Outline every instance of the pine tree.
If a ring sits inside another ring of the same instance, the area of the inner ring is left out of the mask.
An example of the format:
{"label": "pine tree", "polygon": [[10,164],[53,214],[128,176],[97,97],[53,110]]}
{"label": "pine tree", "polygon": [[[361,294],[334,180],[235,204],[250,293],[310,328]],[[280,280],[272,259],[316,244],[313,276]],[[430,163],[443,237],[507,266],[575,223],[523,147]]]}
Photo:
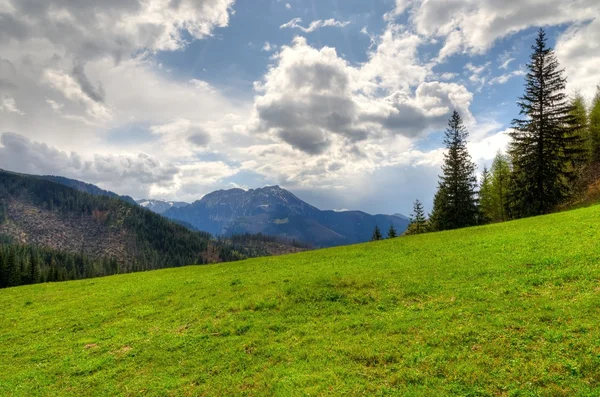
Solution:
{"label": "pine tree", "polygon": [[481,224],[486,224],[491,222],[493,217],[494,207],[493,209],[492,177],[486,166],[484,164],[480,186],[479,195],[480,221]]}
{"label": "pine tree", "polygon": [[427,221],[423,207],[422,203],[417,199],[413,205],[413,212],[410,217],[410,223],[404,235],[413,235],[425,233],[427,232]]}
{"label": "pine tree", "polygon": [[570,143],[571,147],[570,148],[574,153],[572,157],[568,159],[567,167],[571,167],[576,172],[580,171],[582,167],[586,165],[589,160],[591,149],[591,141],[588,126],[589,128],[588,116],[584,97],[580,93],[576,93],[570,102],[571,128],[569,132],[569,137],[575,138]]}
{"label": "pine tree", "polygon": [[510,163],[508,157],[500,152],[498,152],[492,164],[491,173],[491,193],[492,203],[491,222],[503,222],[509,219],[507,208],[510,177]]}
{"label": "pine tree", "polygon": [[383,237],[379,228],[378,225],[376,225],[372,235],[371,241],[378,241],[383,239]]}
{"label": "pine tree", "polygon": [[520,113],[524,118],[513,120],[513,130],[510,134],[512,141],[510,145],[510,152],[513,164],[513,170],[510,196],[512,209],[517,217],[530,216],[547,213],[568,196],[567,181],[572,179],[572,171],[568,170],[566,165],[580,153],[575,149],[579,144],[573,133],[573,120],[568,99],[564,92],[566,81],[553,50],[547,46],[545,32],[540,29],[530,60],[527,66],[529,70],[526,79],[525,94],[519,99]]}
{"label": "pine tree", "polygon": [[390,224],[390,226],[388,230],[388,233],[387,238],[389,239],[398,237],[397,236],[397,232],[393,224]]}
{"label": "pine tree", "polygon": [[0,288],[3,288],[8,286],[8,282],[9,274],[7,264],[7,253],[4,247],[0,246]]}
{"label": "pine tree", "polygon": [[442,168],[443,174],[440,178],[438,190],[434,198],[434,206],[430,221],[431,226],[433,230],[446,230],[476,225],[478,220],[478,212],[476,194],[477,180],[475,174],[475,165],[472,161],[467,149],[467,141],[468,133],[458,112],[454,111],[445,134],[445,143],[447,150]]}
{"label": "pine tree", "polygon": [[16,247],[12,246],[14,247],[9,247],[9,250],[7,259],[6,264],[8,271],[8,277],[7,286],[16,286],[20,285],[20,262],[17,256]]}
{"label": "pine tree", "polygon": [[590,112],[589,119],[589,132],[591,144],[591,160],[596,163],[600,163],[600,87],[597,87],[596,95],[595,95]]}
{"label": "pine tree", "polygon": [[40,282],[40,272],[39,261],[38,257],[36,253],[32,252],[31,254],[30,261],[30,271],[29,275],[30,281],[33,284]]}

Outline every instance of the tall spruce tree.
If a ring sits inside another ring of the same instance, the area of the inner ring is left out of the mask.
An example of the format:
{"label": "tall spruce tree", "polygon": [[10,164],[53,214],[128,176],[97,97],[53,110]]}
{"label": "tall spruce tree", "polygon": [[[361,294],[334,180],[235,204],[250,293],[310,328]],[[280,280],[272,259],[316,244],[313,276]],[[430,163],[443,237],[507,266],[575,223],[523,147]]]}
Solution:
{"label": "tall spruce tree", "polygon": [[573,118],[571,114],[572,109],[564,92],[566,82],[554,52],[547,44],[545,32],[540,28],[527,69],[525,93],[518,102],[522,118],[513,120],[513,129],[511,133],[510,152],[513,164],[513,169],[510,198],[513,215],[520,217],[537,215],[547,213],[568,196],[568,181],[572,179],[572,172],[567,165],[580,152],[576,149],[578,137],[573,136]]}
{"label": "tall spruce tree", "polygon": [[478,209],[476,195],[477,179],[475,175],[475,165],[472,161],[467,149],[467,141],[468,133],[458,112],[454,111],[447,128],[444,142],[447,148],[444,163],[442,167],[443,174],[440,178],[438,190],[434,198],[434,206],[430,221],[432,230],[447,230],[476,225],[478,221]]}
{"label": "tall spruce tree", "polygon": [[570,104],[571,108],[570,113],[572,119],[571,122],[571,128],[569,132],[569,136],[574,138],[570,144],[575,153],[568,160],[567,167],[572,168],[577,174],[588,162],[590,157],[591,147],[591,139],[588,128],[589,127],[588,116],[584,97],[580,93],[576,93],[570,100]]}
{"label": "tall spruce tree", "polygon": [[425,212],[422,203],[417,198],[413,205],[413,213],[411,214],[410,221],[409,225],[404,235],[412,235],[426,233],[428,230],[427,220],[425,216]]}
{"label": "tall spruce tree", "polygon": [[498,152],[492,164],[491,171],[491,191],[492,203],[491,222],[503,222],[509,220],[509,215],[507,210],[509,186],[511,169],[508,157],[500,152]]}
{"label": "tall spruce tree", "polygon": [[488,170],[486,165],[484,165],[479,191],[479,199],[480,217],[479,222],[482,224],[486,224],[491,222],[493,217],[493,207],[492,176]]}
{"label": "tall spruce tree", "polygon": [[593,100],[592,105],[589,116],[589,132],[591,144],[591,157],[592,161],[596,163],[600,163],[600,87],[597,87],[596,95]]}
{"label": "tall spruce tree", "polygon": [[372,236],[371,241],[378,241],[383,239],[383,237],[381,233],[380,228],[376,225],[373,232]]}

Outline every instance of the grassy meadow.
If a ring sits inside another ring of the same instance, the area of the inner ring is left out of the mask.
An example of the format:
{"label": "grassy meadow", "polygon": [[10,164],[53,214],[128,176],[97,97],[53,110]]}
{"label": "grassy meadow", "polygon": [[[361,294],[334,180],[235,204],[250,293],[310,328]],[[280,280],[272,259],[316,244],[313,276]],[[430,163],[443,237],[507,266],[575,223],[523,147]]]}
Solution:
{"label": "grassy meadow", "polygon": [[593,207],[501,224],[241,262],[165,270],[62,283],[44,284],[0,290],[0,396],[57,396],[111,395],[134,396],[312,395],[505,396],[600,396],[600,206]]}

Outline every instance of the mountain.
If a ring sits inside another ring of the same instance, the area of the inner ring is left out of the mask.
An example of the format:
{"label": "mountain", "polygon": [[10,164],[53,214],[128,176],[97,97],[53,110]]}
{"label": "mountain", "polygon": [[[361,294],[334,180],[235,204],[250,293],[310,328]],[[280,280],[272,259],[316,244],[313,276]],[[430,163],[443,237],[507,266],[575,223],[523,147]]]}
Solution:
{"label": "mountain", "polygon": [[[0,171],[0,244],[19,245],[25,248],[9,248],[17,257],[28,250],[43,248],[48,250],[35,254],[46,259],[55,258],[43,268],[45,280],[51,281],[98,276],[116,273],[243,259],[251,257],[299,251],[306,249],[282,240],[263,239],[259,236],[251,239],[225,240],[215,240],[209,233],[192,231],[185,227],[139,206],[123,200],[120,196],[107,194],[92,194],[52,181],[57,177],[47,178]],[[23,267],[27,266],[29,257],[22,259]],[[92,268],[84,268],[84,263],[92,263]],[[93,185],[83,185],[86,189]],[[58,178],[63,182],[67,179]]]}
{"label": "mountain", "polygon": [[98,196],[104,196],[114,198],[119,198],[131,204],[136,204],[136,201],[132,197],[128,196],[121,196],[115,193],[100,188],[95,185],[72,179],[67,178],[60,176],[55,176],[48,175],[44,176],[35,176],[38,178],[64,185],[79,191]]}
{"label": "mountain", "polygon": [[170,209],[171,208],[181,208],[189,205],[189,203],[181,202],[168,201],[147,199],[143,199],[141,200],[137,200],[136,203],[143,207],[148,209],[156,213],[161,214]]}
{"label": "mountain", "polygon": [[201,230],[217,235],[228,235],[244,233],[260,233],[268,235],[274,235],[305,242],[318,247],[325,247],[351,244],[368,241],[375,226],[379,225],[385,232],[391,223],[401,232],[405,230],[409,220],[400,217],[387,215],[372,215],[359,211],[323,211],[306,203],[288,191],[276,186],[245,191],[241,189],[222,190],[211,193],[187,207],[169,209],[162,214],[171,219],[186,222]]}

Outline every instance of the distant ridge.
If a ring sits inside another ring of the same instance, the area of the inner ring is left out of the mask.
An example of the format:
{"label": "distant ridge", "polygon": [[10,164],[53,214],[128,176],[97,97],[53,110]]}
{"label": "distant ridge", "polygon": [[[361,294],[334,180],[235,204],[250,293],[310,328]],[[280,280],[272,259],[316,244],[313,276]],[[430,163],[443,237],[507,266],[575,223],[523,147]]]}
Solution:
{"label": "distant ridge", "polygon": [[136,203],[143,207],[148,209],[156,213],[161,214],[170,209],[171,208],[182,208],[191,204],[185,202],[169,201],[164,200],[144,199],[136,200]]}
{"label": "distant ridge", "polygon": [[128,196],[122,196],[117,194],[113,192],[102,189],[95,185],[84,182],[77,180],[64,177],[60,176],[45,175],[43,176],[33,176],[35,177],[57,183],[70,187],[76,190],[90,194],[99,196],[103,196],[115,198],[119,198],[127,202],[132,204],[136,204],[136,202],[132,197]]}

